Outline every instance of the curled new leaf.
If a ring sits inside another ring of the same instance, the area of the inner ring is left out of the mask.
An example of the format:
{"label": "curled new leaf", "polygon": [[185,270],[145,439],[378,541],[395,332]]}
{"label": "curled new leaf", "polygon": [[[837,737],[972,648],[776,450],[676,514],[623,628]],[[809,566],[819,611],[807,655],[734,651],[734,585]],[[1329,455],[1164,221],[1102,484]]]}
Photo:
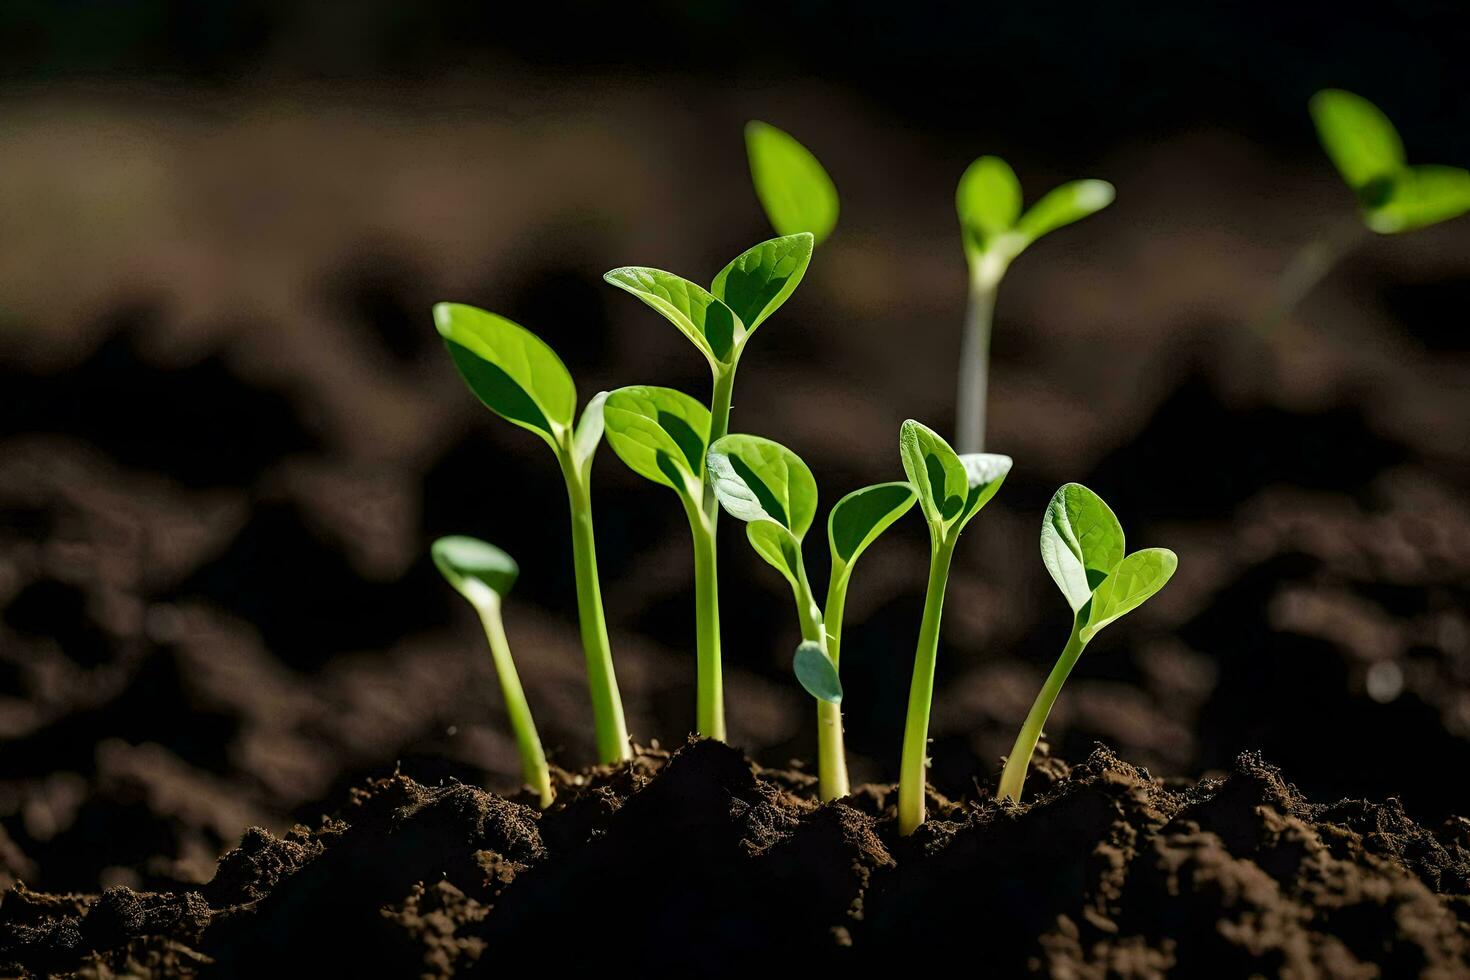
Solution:
{"label": "curled new leaf", "polygon": [[714,279],[710,292],[732,310],[748,332],[752,332],[787,300],[803,278],[811,259],[815,237],[807,231],[766,241],[748,250],[730,262]]}
{"label": "curled new leaf", "polygon": [[729,363],[745,330],[741,320],[723,301],[697,284],[662,270],[642,267],[623,267],[604,273],[605,281],[635,296],[669,320],[697,346],[714,365]]}
{"label": "curled new leaf", "polygon": [[915,420],[908,420],[902,425],[900,437],[900,455],[907,477],[915,489],[920,507],[930,525],[943,533],[960,530],[996,493],[1011,469],[1012,458],[998,454],[968,454],[960,457],[937,433]]}
{"label": "curled new leaf", "polygon": [[439,538],[432,544],[431,555],[438,570],[455,589],[474,601],[477,586],[503,598],[510,590],[518,576],[518,564],[504,551],[484,541],[472,537],[456,535]]}
{"label": "curled new leaf", "polygon": [[1086,621],[1079,634],[1081,641],[1086,644],[1104,627],[1137,607],[1160,590],[1173,575],[1177,567],[1177,557],[1172,551],[1162,548],[1149,548],[1127,555],[1097,587],[1093,593]]}
{"label": "curled new leaf", "polygon": [[793,661],[793,669],[803,688],[816,699],[838,705],[843,696],[838,670],[817,642],[805,641],[798,646]]}
{"label": "curled new leaf", "polygon": [[604,412],[608,443],[615,452],[631,469],[653,482],[660,483],[693,498],[702,484],[705,454],[710,422],[710,412],[694,398],[673,389],[651,386],[632,386],[615,390],[608,397]]}
{"label": "curled new leaf", "polygon": [[585,405],[576,425],[573,438],[573,454],[576,461],[584,467],[589,467],[596,450],[602,439],[605,427],[604,408],[608,396],[608,392],[599,392]]}
{"label": "curled new leaf", "polygon": [[786,132],[763,122],[753,120],[745,127],[745,137],[752,179],[758,196],[772,226],[780,236],[810,231],[816,245],[825,240],[836,224],[839,207],[837,191],[830,177],[815,156]]}
{"label": "curled new leaf", "polygon": [[850,493],[837,502],[829,514],[828,531],[834,577],[847,566],[852,564],[877,537],[913,506],[917,495],[909,483],[893,482],[866,487]]}
{"label": "curled new leaf", "polygon": [[784,527],[799,541],[811,526],[817,508],[817,490],[815,480],[806,464],[792,451],[772,440],[750,435],[729,435],[715,442],[710,448],[707,460],[709,477],[721,504],[732,516],[747,522],[766,520]]}
{"label": "curled new leaf", "polygon": [[1056,492],[1048,506],[1041,529],[1041,551],[1044,564],[1074,611],[1080,610],[1091,598],[1094,590],[1123,560],[1125,549],[1124,531],[1114,513],[1098,495],[1080,484],[1068,483]]}
{"label": "curled new leaf", "polygon": [[555,446],[560,432],[572,425],[576,398],[572,377],[553,350],[530,331],[508,319],[466,304],[440,303],[433,308],[435,324],[464,380],[475,394],[488,408],[510,421],[540,434]]}

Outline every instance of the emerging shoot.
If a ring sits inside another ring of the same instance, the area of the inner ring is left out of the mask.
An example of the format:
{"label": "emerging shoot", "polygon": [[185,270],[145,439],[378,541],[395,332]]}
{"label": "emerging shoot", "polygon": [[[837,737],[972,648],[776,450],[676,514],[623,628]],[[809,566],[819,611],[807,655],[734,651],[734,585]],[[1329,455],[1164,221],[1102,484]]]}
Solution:
{"label": "emerging shoot", "polygon": [[485,542],[468,536],[449,536],[434,541],[431,553],[436,566],[445,578],[476,610],[484,628],[522,764],[523,777],[539,794],[541,809],[549,808],[555,796],[545,755],[515,667],[501,618],[501,604],[518,577],[518,566],[507,553]]}
{"label": "emerging shoot", "polygon": [[969,300],[961,348],[956,421],[956,446],[961,453],[976,453],[984,450],[991,328],[998,286],[1012,261],[1031,244],[1049,232],[1093,214],[1112,203],[1116,194],[1112,185],[1102,180],[1074,180],[1053,189],[1022,214],[1022,187],[1011,167],[998,157],[983,156],[972,163],[963,174],[956,190],[956,205],[970,277]]}
{"label": "emerging shoot", "polygon": [[758,197],[770,223],[778,235],[789,235],[809,231],[819,246],[836,226],[839,210],[839,199],[835,185],[816,157],[788,133],[764,122],[752,121],[745,127],[745,139],[752,180]]}
{"label": "emerging shoot", "polygon": [[1019,802],[1031,758],[1056,698],[1087,643],[1104,627],[1139,606],[1167,583],[1177,567],[1177,555],[1164,548],[1149,548],[1125,556],[1125,535],[1115,515],[1102,499],[1081,484],[1069,483],[1060,488],[1051,500],[1041,529],[1041,552],[1044,563],[1074,612],[1073,629],[1064,649],[1026,719],[1006,763],[999,788],[1000,799]]}
{"label": "emerging shoot", "polygon": [[569,498],[580,629],[586,663],[600,761],[611,764],[632,756],[612,659],[600,593],[590,497],[590,470],[602,434],[604,393],[590,399],[575,427],[576,390],[569,372],[554,351],[531,332],[504,317],[464,304],[440,303],[433,308],[436,325],[464,381],[485,406],[507,420],[540,436],[552,449],[561,468]]}
{"label": "emerging shoot", "polygon": [[983,453],[958,455],[940,436],[915,420],[907,420],[900,430],[900,456],[929,529],[931,556],[927,589],[909,696],[901,762],[898,808],[900,834],[909,835],[925,820],[925,790],[929,725],[943,605],[951,559],[961,531],[997,492],[1013,466],[1010,456]]}
{"label": "emerging shoot", "polygon": [[609,394],[603,408],[607,441],[614,451],[633,471],[650,480],[674,490],[684,507],[693,539],[696,607],[697,679],[696,731],[707,738],[726,739],[715,559],[715,526],[703,510],[705,461],[711,413],[694,398],[669,388],[637,386],[618,389]]}

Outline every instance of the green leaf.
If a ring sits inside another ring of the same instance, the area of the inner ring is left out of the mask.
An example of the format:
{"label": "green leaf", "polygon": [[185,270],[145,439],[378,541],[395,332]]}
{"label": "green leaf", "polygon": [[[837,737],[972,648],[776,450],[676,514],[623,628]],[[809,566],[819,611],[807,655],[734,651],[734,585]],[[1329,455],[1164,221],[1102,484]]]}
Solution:
{"label": "green leaf", "polygon": [[604,408],[609,393],[604,391],[593,396],[584,407],[575,429],[573,439],[573,458],[582,467],[588,467],[603,437],[605,425]]}
{"label": "green leaf", "polygon": [[835,227],[839,209],[838,193],[830,177],[815,156],[786,132],[763,122],[753,120],[745,127],[745,138],[752,177],[756,192],[771,224],[780,236],[810,231],[816,245],[824,241]]}
{"label": "green leaf", "polygon": [[837,669],[817,642],[804,641],[797,648],[793,662],[793,669],[803,688],[816,699],[835,704],[842,702],[843,693]]}
{"label": "green leaf", "polygon": [[730,262],[716,277],[710,291],[728,306],[745,326],[747,333],[752,332],[787,300],[802,279],[810,262],[814,246],[814,236],[807,231],[766,241],[748,250]]}
{"label": "green leaf", "polygon": [[454,303],[439,303],[434,306],[434,320],[460,373],[475,395],[490,409],[513,423],[539,433],[556,447],[560,431],[571,426],[577,398],[571,376],[554,351],[531,332],[508,319],[471,306]]}
{"label": "green leaf", "polygon": [[747,526],[747,538],[758,554],[781,573],[795,589],[801,578],[802,558],[800,541],[790,530],[771,520],[761,519],[750,522]]}
{"label": "green leaf", "polygon": [[1069,483],[1058,489],[1047,508],[1041,531],[1041,552],[1044,564],[1074,611],[1080,610],[1092,597],[1094,589],[1123,561],[1125,546],[1124,533],[1116,517],[1106,503],[1088,488],[1076,483]]}
{"label": "green leaf", "polygon": [[1177,567],[1177,557],[1171,550],[1160,548],[1149,548],[1127,555],[1097,587],[1092,596],[1086,624],[1079,634],[1084,643],[1088,642],[1104,627],[1137,607],[1160,590],[1171,578]]}
{"label": "green leaf", "polygon": [[917,495],[909,483],[891,482],[862,488],[843,497],[830,511],[828,523],[828,534],[832,557],[833,572],[854,562],[877,537],[913,506]]}
{"label": "green leaf", "polygon": [[700,494],[711,414],[699,401],[677,390],[650,386],[633,386],[618,389],[609,395],[604,410],[609,446],[635,472],[654,482],[662,484],[692,498]]}
{"label": "green leaf", "polygon": [[914,487],[921,510],[931,525],[944,526],[959,516],[964,508],[969,489],[965,468],[960,458],[938,434],[911,418],[902,424],[900,436],[900,453],[903,467],[910,483]]}
{"label": "green leaf", "polygon": [[436,567],[450,584],[468,598],[475,602],[475,583],[500,597],[507,595],[519,575],[517,563],[504,551],[484,541],[468,536],[448,536],[437,539],[431,546],[431,554]]}
{"label": "green leaf", "polygon": [[1405,168],[1392,178],[1387,186],[1383,203],[1369,210],[1366,216],[1367,223],[1372,230],[1386,235],[1426,227],[1470,212],[1470,171],[1448,166],[1422,165]]}
{"label": "green leaf", "polygon": [[960,455],[960,460],[965,471],[967,483],[967,498],[961,513],[961,527],[968,523],[997,493],[1013,466],[1012,458],[1003,454],[977,453]]}
{"label": "green leaf", "polygon": [[605,281],[635,296],[669,320],[695,344],[714,365],[729,363],[746,331],[741,319],[720,299],[697,284],[662,270],[643,267],[623,267],[604,273]]}
{"label": "green leaf", "polygon": [[994,156],[982,156],[970,164],[961,177],[956,192],[956,208],[967,247],[977,251],[984,251],[994,238],[1010,230],[1021,213],[1022,195],[1020,184],[1012,168],[1003,160]]}
{"label": "green leaf", "polygon": [[786,528],[799,541],[810,527],[817,508],[817,487],[810,470],[795,453],[774,441],[751,435],[728,435],[712,444],[707,459],[708,473],[718,499],[726,511],[738,519],[748,522],[767,520]]}
{"label": "green leaf", "polygon": [[1401,138],[1388,118],[1368,100],[1349,92],[1329,89],[1316,93],[1309,102],[1309,110],[1324,149],[1348,185],[1362,198],[1374,183],[1391,178],[1407,164]]}
{"label": "green leaf", "polygon": [[1068,182],[1052,190],[1035,203],[1017,222],[1016,229],[1028,244],[1056,229],[1084,218],[1108,206],[1115,198],[1115,189],[1110,183],[1101,180],[1085,179]]}

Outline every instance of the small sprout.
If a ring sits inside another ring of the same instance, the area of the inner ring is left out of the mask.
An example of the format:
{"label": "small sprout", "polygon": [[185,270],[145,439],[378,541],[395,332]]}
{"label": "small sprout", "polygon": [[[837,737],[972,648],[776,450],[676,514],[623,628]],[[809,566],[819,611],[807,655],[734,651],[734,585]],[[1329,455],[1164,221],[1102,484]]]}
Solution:
{"label": "small sprout", "polygon": [[608,444],[634,472],[675,491],[684,507],[693,539],[696,606],[697,674],[696,731],[707,738],[726,739],[715,559],[715,527],[702,510],[706,450],[711,414],[699,401],[673,389],[645,386],[620,388],[607,396],[604,413]]}
{"label": "small sprout", "polygon": [[1137,607],[1165,586],[1177,567],[1177,556],[1165,548],[1151,548],[1125,555],[1125,537],[1119,521],[1105,502],[1088,488],[1072,482],[1061,487],[1050,501],[1041,530],[1041,552],[1044,563],[1075,614],[1072,631],[1063,653],[1047,679],[1023,725],[1005,767],[999,787],[999,798],[1019,802],[1029,763],[1045,723],[1065,681],[1086,646],[1101,629]]}
{"label": "small sprout", "polygon": [[785,131],[760,121],[751,121],[744,130],[751,174],[757,195],[774,230],[781,236],[810,231],[816,245],[821,245],[836,225],[839,209],[838,193],[830,177],[815,156]]}
{"label": "small sprout", "polygon": [[961,177],[956,193],[956,204],[970,276],[970,292],[961,350],[956,425],[958,451],[972,454],[984,449],[990,339],[997,289],[1012,260],[1043,235],[1088,216],[1108,206],[1115,198],[1114,186],[1102,180],[1074,180],[1051,190],[1023,214],[1021,186],[1012,168],[999,157],[987,156],[975,160]]}
{"label": "small sprout", "polygon": [[924,821],[928,734],[943,605],[951,559],[961,531],[998,491],[1012,467],[1011,457],[989,453],[958,455],[941,437],[915,420],[907,420],[901,428],[900,450],[903,466],[930,531],[931,557],[927,590],[911,684],[902,753],[898,806],[900,834],[909,835]]}
{"label": "small sprout", "polygon": [[1323,90],[1311,98],[1309,108],[1322,145],[1343,178],[1356,195],[1364,223],[1374,232],[1390,234],[1426,227],[1470,212],[1470,171],[1450,166],[1408,164],[1400,134],[1382,111],[1362,97],[1342,90]]}
{"label": "small sprout", "polygon": [[464,304],[440,303],[434,307],[434,320],[455,364],[471,391],[493,412],[541,437],[554,451],[567,486],[572,522],[573,551],[581,637],[585,655],[600,760],[608,764],[632,757],[610,649],[600,594],[590,496],[590,470],[603,430],[603,393],[590,400],[574,428],[576,393],[571,375],[555,352],[531,332],[504,317]]}
{"label": "small sprout", "polygon": [[545,755],[517,673],[502,622],[501,605],[518,576],[518,566],[507,553],[485,542],[468,536],[449,536],[434,541],[431,553],[436,566],[444,577],[476,610],[484,627],[509,719],[521,759],[524,779],[538,792],[542,809],[549,807],[555,796]]}

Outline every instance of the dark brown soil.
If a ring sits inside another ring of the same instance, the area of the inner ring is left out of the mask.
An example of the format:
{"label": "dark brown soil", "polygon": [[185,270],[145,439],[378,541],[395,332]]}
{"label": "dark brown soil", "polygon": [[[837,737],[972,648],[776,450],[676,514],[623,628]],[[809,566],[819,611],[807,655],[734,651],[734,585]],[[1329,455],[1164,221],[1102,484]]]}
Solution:
{"label": "dark brown soil", "polygon": [[1245,976],[1463,976],[1470,967],[1470,821],[1457,817],[1434,831],[1410,821],[1396,802],[1312,803],[1256,755],[1243,755],[1227,775],[1188,787],[1165,785],[1100,746],[1077,767],[1043,757],[1031,776],[1032,801],[1018,809],[983,798],[954,803],[933,797],[931,821],[909,840],[896,838],[888,787],[863,787],[849,800],[820,806],[801,773],[764,771],[722,743],[692,742],[674,755],[647,750],[631,766],[564,779],[558,804],[547,813],[454,781],[429,788],[402,774],[366,783],[337,816],[279,837],[252,828],[199,889],[145,892],[117,886],[98,895],[48,895],[17,886],[0,906],[0,959],[8,973],[255,977],[310,970],[333,976],[488,976],[525,963],[564,970],[620,963],[643,973],[729,976],[769,963],[874,964],[921,956],[933,964],[979,961],[1000,976],[1028,972],[1060,977]]}

